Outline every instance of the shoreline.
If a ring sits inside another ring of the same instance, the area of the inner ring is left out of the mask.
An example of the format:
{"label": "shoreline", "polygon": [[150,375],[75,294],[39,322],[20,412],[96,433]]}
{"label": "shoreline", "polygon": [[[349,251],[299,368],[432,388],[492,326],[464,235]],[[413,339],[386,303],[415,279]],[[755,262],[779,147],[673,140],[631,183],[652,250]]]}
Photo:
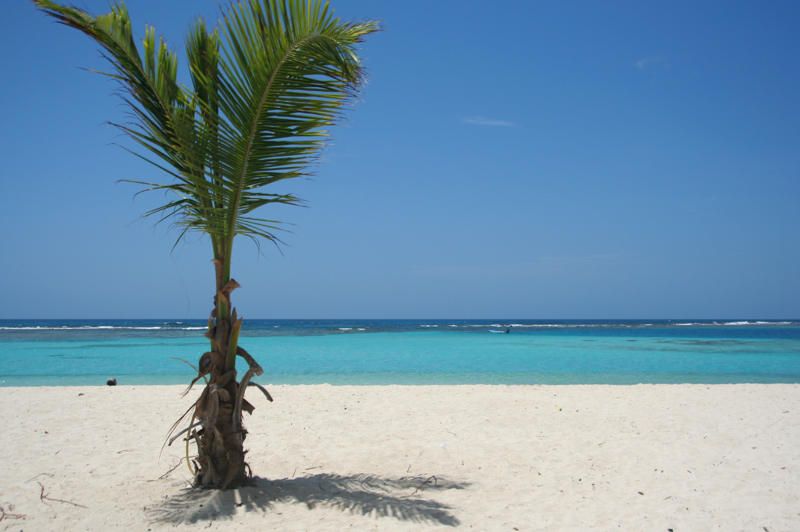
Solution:
{"label": "shoreline", "polygon": [[225,531],[269,527],[285,530],[417,530],[421,524],[492,530],[581,530],[588,528],[642,530],[752,529],[791,530],[800,528],[800,450],[800,384],[479,385],[278,385],[266,386],[276,401],[270,404],[259,394],[248,395],[257,410],[246,418],[248,458],[256,485],[224,492],[186,490],[187,469],[179,441],[159,453],[170,425],[191,405],[191,397],[179,398],[186,385],[5,387],[0,420],[4,429],[2,458],[9,466],[0,476],[0,504],[6,513],[26,518],[5,517],[2,522],[23,530],[104,530],[113,525],[139,530],[207,526]]}
{"label": "shoreline", "polygon": [[[644,379],[642,373],[602,373],[586,371],[569,373],[483,373],[479,374],[463,373],[411,373],[404,375],[393,373],[356,373],[321,374],[313,376],[306,374],[269,374],[267,378],[277,379],[267,386],[354,386],[375,387],[398,386],[574,386],[627,386],[652,385],[679,386],[684,384],[712,386],[754,384],[762,385],[781,384],[787,385],[800,384],[800,375],[744,374],[649,373]],[[103,387],[109,378],[116,378],[119,386],[185,386],[195,377],[197,373],[150,375],[126,375],[111,372],[107,374],[48,376],[0,376],[0,389],[17,388]]]}

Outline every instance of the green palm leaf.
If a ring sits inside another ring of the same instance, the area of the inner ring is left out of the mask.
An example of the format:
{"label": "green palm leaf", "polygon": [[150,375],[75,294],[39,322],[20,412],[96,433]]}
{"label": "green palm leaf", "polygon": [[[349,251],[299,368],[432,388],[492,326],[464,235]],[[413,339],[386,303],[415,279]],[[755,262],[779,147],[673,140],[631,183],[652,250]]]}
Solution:
{"label": "green palm leaf", "polygon": [[[224,487],[241,482],[244,474],[241,421],[244,389],[253,373],[261,374],[257,363],[237,344],[241,321],[230,305],[230,292],[239,285],[229,276],[233,244],[236,235],[276,242],[280,222],[261,217],[260,209],[274,203],[296,205],[302,202],[293,195],[271,193],[267,187],[277,182],[308,175],[308,168],[327,139],[327,128],[340,119],[363,81],[364,71],[355,49],[365,36],[378,30],[376,22],[343,23],[319,0],[247,0],[231,4],[222,14],[218,28],[211,31],[201,19],[190,27],[185,41],[192,87],[177,82],[178,59],[151,27],[146,27],[140,53],[132,32],[128,10],[122,2],[113,3],[109,14],[97,16],[47,0],[30,0],[59,22],[82,32],[98,43],[113,69],[105,74],[118,82],[133,125],[116,125],[141,149],[129,151],[160,168],[172,179],[162,183],[130,181],[145,186],[141,192],[167,191],[169,201],[143,214],[174,222],[181,230],[179,239],[189,231],[199,231],[210,236],[216,270],[215,307],[209,327],[210,350],[197,366],[209,377],[207,388],[195,406],[189,430],[205,417],[203,433],[192,433],[199,446],[197,484]],[[251,367],[239,386],[235,376],[235,355],[242,355]],[[219,413],[233,411],[233,419],[219,419]]]}
{"label": "green palm leaf", "polygon": [[[133,38],[128,11],[123,2],[113,3],[111,13],[95,17],[75,8],[62,6],[49,0],[34,0],[35,4],[62,23],[82,31],[99,43],[115,71],[106,74],[119,82],[135,126],[116,125],[145,150],[136,154],[167,172],[174,180],[169,183],[143,183],[146,191],[159,190],[174,192],[176,199],[143,214],[170,218],[186,230],[196,230],[210,235],[215,257],[225,260],[224,281],[230,279],[230,259],[234,238],[238,234],[274,240],[274,234],[259,229],[259,219],[245,216],[270,203],[300,204],[297,197],[264,192],[262,188],[278,181],[303,176],[327,138],[326,128],[335,123],[357,92],[364,71],[354,48],[366,35],[377,30],[376,22],[344,23],[334,17],[327,5],[317,0],[265,0],[232,4],[222,16],[219,30],[210,31],[202,20],[194,22],[185,40],[193,88],[182,87],[176,80],[177,58],[162,39],[156,40],[154,28],[146,27],[141,56]],[[278,222],[267,223],[274,230]]]}

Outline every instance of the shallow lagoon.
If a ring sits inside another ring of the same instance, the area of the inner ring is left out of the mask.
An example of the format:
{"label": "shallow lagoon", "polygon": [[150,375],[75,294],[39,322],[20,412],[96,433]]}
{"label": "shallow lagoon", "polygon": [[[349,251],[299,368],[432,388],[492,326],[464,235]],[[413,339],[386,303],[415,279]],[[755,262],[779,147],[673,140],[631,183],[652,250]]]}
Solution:
{"label": "shallow lagoon", "polygon": [[[800,382],[800,323],[793,321],[719,320],[714,321],[440,320],[252,320],[246,323],[239,343],[253,355],[266,371],[260,382],[278,384],[583,384]],[[120,384],[178,384],[190,381],[194,371],[177,357],[195,363],[209,343],[202,335],[205,325],[203,320],[82,320],[6,320],[0,322],[0,386],[22,386],[104,384],[106,379],[114,376]],[[490,334],[489,328],[510,327],[510,334]]]}

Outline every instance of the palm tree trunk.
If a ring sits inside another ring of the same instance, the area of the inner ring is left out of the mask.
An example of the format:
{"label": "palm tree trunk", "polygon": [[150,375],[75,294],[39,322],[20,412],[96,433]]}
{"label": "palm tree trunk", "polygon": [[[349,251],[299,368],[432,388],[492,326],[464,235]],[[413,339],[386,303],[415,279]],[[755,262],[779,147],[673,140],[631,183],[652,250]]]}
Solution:
{"label": "palm tree trunk", "polygon": [[[217,292],[214,310],[209,321],[209,332],[205,334],[211,341],[211,351],[201,358],[200,368],[201,374],[207,373],[209,377],[207,385],[196,405],[195,419],[204,420],[203,427],[193,434],[198,446],[196,465],[195,485],[200,487],[225,489],[240,486],[248,481],[249,477],[246,471],[245,452],[243,448],[246,432],[242,424],[242,410],[252,413],[253,407],[243,399],[243,388],[253,373],[261,373],[260,367],[237,345],[241,319],[237,320],[236,311],[230,306],[230,293],[239,286],[235,280],[223,281],[224,260],[215,259]],[[238,382],[235,366],[237,351],[252,365],[242,383]]]}

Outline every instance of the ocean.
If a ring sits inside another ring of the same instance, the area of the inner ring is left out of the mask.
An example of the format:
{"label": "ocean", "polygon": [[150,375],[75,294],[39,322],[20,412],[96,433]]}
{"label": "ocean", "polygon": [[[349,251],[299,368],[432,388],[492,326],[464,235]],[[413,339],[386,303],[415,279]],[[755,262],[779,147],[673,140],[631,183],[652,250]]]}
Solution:
{"label": "ocean", "polygon": [[[431,384],[613,384],[664,383],[800,383],[800,320],[505,320],[245,320],[239,343],[263,366],[264,375],[255,380],[262,384],[410,385]],[[195,364],[210,344],[202,335],[206,328],[206,320],[0,320],[0,386],[47,386],[102,385],[112,376],[122,385],[188,384],[195,372],[180,358]],[[489,332],[508,329],[509,333]]]}

